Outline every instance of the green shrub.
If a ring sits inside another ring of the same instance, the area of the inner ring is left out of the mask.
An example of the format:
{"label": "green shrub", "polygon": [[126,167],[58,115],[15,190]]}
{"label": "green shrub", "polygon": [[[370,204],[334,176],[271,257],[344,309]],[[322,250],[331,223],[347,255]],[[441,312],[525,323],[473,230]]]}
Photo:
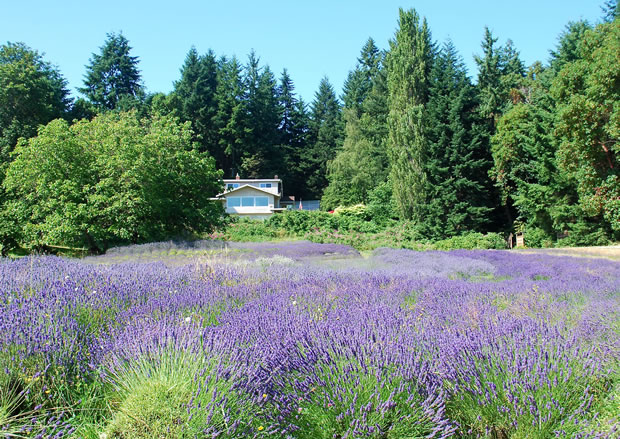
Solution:
{"label": "green shrub", "polygon": [[[104,431],[108,439],[192,438],[202,436],[205,429],[213,429],[227,437],[232,436],[231,425],[226,421],[233,412],[239,423],[236,432],[237,437],[245,437],[243,431],[253,429],[258,421],[254,416],[255,410],[248,395],[239,395],[234,389],[234,382],[230,379],[222,378],[218,373],[219,358],[170,349],[130,361],[124,369],[111,372],[110,377],[113,391],[107,398],[111,401],[117,401],[113,416]],[[217,410],[210,415],[209,408],[217,405]]]}
{"label": "green shrub", "polygon": [[525,229],[524,238],[524,242],[527,247],[538,248],[548,248],[553,246],[553,239],[551,235],[550,235],[542,229],[533,227],[529,227]]}
{"label": "green shrub", "polygon": [[504,237],[498,233],[489,233],[485,235],[479,233],[473,232],[462,235],[456,236],[433,243],[432,248],[439,250],[468,249],[505,249],[507,246]]}

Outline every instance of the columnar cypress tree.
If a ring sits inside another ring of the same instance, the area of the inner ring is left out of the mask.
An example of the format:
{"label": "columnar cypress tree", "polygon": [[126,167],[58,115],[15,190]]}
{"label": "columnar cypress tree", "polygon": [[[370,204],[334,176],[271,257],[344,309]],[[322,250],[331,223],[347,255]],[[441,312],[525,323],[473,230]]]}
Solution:
{"label": "columnar cypress tree", "polygon": [[430,33],[425,19],[421,24],[418,14],[413,10],[406,11],[399,9],[399,27],[390,43],[390,51],[386,58],[389,109],[388,123],[389,133],[387,145],[391,168],[391,178],[393,186],[393,194],[402,217],[422,222],[423,207],[427,198],[426,190],[425,161],[428,146],[428,142],[425,123],[424,108],[428,98],[428,81],[432,59],[432,47]]}

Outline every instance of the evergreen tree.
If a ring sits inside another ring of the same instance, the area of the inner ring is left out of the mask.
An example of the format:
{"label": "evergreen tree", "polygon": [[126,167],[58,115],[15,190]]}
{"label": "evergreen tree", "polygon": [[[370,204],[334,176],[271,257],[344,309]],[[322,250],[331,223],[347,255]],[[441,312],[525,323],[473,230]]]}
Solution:
{"label": "evergreen tree", "polygon": [[620,14],[620,5],[617,0],[606,0],[601,8],[604,14],[603,19],[604,21],[609,23],[614,21]]}
{"label": "evergreen tree", "polygon": [[320,197],[327,185],[327,163],[335,157],[342,144],[343,127],[340,104],[328,79],[324,77],[321,81],[313,102],[311,106],[311,116],[308,137],[308,146],[302,155],[300,166],[306,182],[306,187],[302,194],[304,198],[313,197]]}
{"label": "evergreen tree", "polygon": [[560,220],[557,205],[569,205],[571,196],[574,192],[562,181],[562,177],[558,172],[555,157],[557,146],[554,136],[554,123],[553,119],[554,103],[549,95],[547,75],[540,65],[536,64],[530,70],[525,84],[527,91],[526,99],[514,105],[499,119],[496,133],[492,138],[492,152],[494,163],[491,175],[500,191],[502,205],[510,211],[510,216],[523,226],[530,237],[535,229],[542,231],[547,239],[552,239],[554,230],[561,231],[554,223]]}
{"label": "evergreen tree", "polygon": [[382,55],[372,38],[369,38],[362,49],[355,69],[349,72],[348,76],[344,84],[343,96],[344,108],[353,108],[357,113],[358,118],[362,110],[363,102],[371,91],[374,79],[381,69],[382,59]]}
{"label": "evergreen tree", "polygon": [[287,195],[294,195],[301,194],[304,183],[303,175],[300,165],[301,157],[306,146],[306,137],[308,130],[308,114],[303,100],[297,98],[294,91],[294,84],[285,68],[282,73],[278,90],[278,100],[281,117],[279,128],[279,148],[281,156],[274,167],[274,173],[280,176],[285,183],[284,190]]}
{"label": "evergreen tree", "polygon": [[430,96],[427,106],[428,128],[428,151],[426,165],[428,201],[426,217],[423,226],[423,231],[428,237],[443,238],[469,231],[487,231],[493,201],[492,197],[493,189],[488,173],[492,163],[491,158],[472,128],[475,123],[474,111],[476,104],[475,90],[468,77],[463,63],[451,42],[447,42],[434,60],[431,76]]}
{"label": "evergreen tree", "polygon": [[[522,99],[522,85],[524,73],[523,64],[520,60],[517,52],[509,40],[505,47],[496,46],[497,40],[486,27],[482,44],[483,56],[474,56],[479,69],[478,74],[477,93],[479,102],[476,112],[480,120],[478,126],[473,128],[479,137],[483,149],[490,152],[491,148],[491,138],[495,133],[498,120],[511,106]],[[513,211],[511,205],[504,205],[503,213],[504,217],[504,222],[510,229],[514,220]],[[498,211],[492,215],[494,219],[500,215]]]}
{"label": "evergreen tree", "polygon": [[254,52],[251,52],[246,69],[245,82],[246,98],[246,108],[252,129],[252,135],[248,137],[246,153],[241,166],[244,171],[244,175],[250,177],[263,177],[273,169],[281,155],[278,146],[279,134],[278,130],[281,119],[278,103],[277,86],[275,78],[268,66],[261,68],[259,64],[259,59]]}
{"label": "evergreen tree", "polygon": [[[371,192],[387,179],[388,163],[385,142],[387,135],[387,92],[385,72],[382,68],[383,55],[378,52],[370,38],[359,59],[360,66],[373,66],[363,71],[372,72],[366,77],[371,87],[362,94],[363,100],[353,106],[345,107],[343,112],[345,121],[345,136],[343,148],[328,166],[328,175],[329,185],[322,199],[322,208],[329,209],[361,203],[368,203]],[[357,72],[362,72],[358,65]]]}
{"label": "evergreen tree", "polygon": [[181,79],[174,84],[175,99],[181,121],[191,121],[197,142],[201,145],[201,151],[208,151],[214,156],[220,155],[218,149],[218,135],[214,120],[217,110],[217,104],[215,100],[217,85],[217,63],[214,53],[210,51],[200,57],[196,49],[192,47],[188,53],[181,71]]}
{"label": "evergreen tree", "polygon": [[246,148],[246,140],[251,132],[247,115],[241,72],[241,66],[234,56],[230,61],[223,57],[219,61],[216,92],[217,111],[214,119],[218,137],[218,146],[215,158],[219,168],[224,169],[224,178],[233,178],[240,170],[241,161]]}
{"label": "evergreen tree", "polygon": [[587,21],[582,20],[575,22],[570,22],[566,25],[565,29],[560,35],[557,49],[550,51],[551,57],[550,65],[556,75],[566,63],[574,61],[579,58],[580,51],[579,46],[586,31],[592,28]]}
{"label": "evergreen tree", "polygon": [[100,49],[100,54],[93,53],[88,65],[84,81],[84,87],[79,89],[94,105],[103,110],[115,110],[123,99],[139,103],[144,97],[144,92],[141,82],[141,77],[138,68],[138,57],[130,55],[131,48],[128,41],[123,34],[107,34],[107,38],[104,44]]}
{"label": "evergreen tree", "polygon": [[423,207],[427,200],[425,168],[425,163],[428,145],[424,108],[428,98],[428,82],[432,60],[432,47],[430,34],[425,19],[421,24],[418,14],[413,10],[406,11],[399,9],[399,25],[394,38],[390,43],[390,51],[386,58],[389,111],[388,121],[389,133],[387,145],[391,168],[391,179],[393,186],[393,195],[403,218],[422,222]]}

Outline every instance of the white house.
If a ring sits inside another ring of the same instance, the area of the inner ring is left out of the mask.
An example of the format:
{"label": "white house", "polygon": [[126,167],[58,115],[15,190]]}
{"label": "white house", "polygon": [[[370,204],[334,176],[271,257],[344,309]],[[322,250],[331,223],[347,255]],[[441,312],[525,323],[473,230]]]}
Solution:
{"label": "white house", "polygon": [[224,179],[225,191],[214,199],[223,202],[226,213],[233,214],[254,219],[265,219],[277,212],[286,210],[280,206],[280,200],[282,196],[282,182],[277,176],[272,179]]}

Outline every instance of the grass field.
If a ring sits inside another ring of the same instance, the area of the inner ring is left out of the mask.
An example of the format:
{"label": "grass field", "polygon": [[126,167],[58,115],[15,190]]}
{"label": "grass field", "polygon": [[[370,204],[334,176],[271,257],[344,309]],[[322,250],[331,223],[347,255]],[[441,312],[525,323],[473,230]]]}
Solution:
{"label": "grass field", "polygon": [[194,243],[160,243],[114,249],[105,255],[78,260],[55,257],[30,257],[0,262],[0,436],[43,438],[372,438],[615,438],[619,435],[620,269],[616,250],[574,258],[541,251],[416,251],[381,248],[361,254],[350,246],[304,242],[227,243],[202,241]]}

